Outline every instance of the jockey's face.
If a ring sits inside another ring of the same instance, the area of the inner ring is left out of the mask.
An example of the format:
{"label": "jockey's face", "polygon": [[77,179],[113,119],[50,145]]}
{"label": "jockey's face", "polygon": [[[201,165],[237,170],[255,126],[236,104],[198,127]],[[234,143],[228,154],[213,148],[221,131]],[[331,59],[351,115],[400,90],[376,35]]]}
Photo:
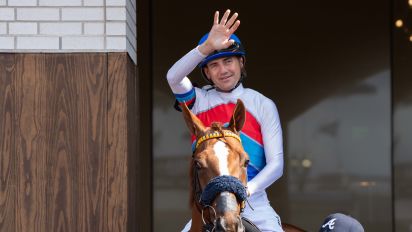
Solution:
{"label": "jockey's face", "polygon": [[223,91],[230,91],[238,82],[241,76],[241,71],[243,67],[243,58],[235,56],[231,56],[229,57],[225,57],[216,59],[211,61],[205,66],[204,71],[208,79],[214,83],[215,87]]}

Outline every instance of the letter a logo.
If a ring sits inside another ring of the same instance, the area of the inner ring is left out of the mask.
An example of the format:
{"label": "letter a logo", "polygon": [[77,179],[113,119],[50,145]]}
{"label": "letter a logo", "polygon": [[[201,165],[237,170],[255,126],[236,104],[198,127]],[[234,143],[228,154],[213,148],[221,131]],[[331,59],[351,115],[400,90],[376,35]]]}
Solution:
{"label": "letter a logo", "polygon": [[329,231],[330,230],[334,229],[334,225],[335,225],[336,218],[334,218],[328,221],[328,222],[323,225],[322,224],[322,228],[324,228],[328,227]]}

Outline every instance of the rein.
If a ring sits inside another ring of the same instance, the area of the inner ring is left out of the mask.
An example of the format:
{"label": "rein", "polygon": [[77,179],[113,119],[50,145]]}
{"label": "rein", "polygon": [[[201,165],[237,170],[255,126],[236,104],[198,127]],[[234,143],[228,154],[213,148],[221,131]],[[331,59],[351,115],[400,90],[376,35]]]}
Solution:
{"label": "rein", "polygon": [[201,204],[202,189],[201,187],[199,178],[197,170],[194,164],[193,166],[193,178],[194,196],[195,200],[194,204],[195,204],[197,209],[201,214],[203,224],[202,231],[206,232],[210,232],[214,231],[215,225],[210,216],[207,218],[209,219],[206,223],[204,215],[204,210],[208,208],[212,208],[213,211],[216,218],[216,213],[215,209],[211,206],[207,205],[206,206]]}

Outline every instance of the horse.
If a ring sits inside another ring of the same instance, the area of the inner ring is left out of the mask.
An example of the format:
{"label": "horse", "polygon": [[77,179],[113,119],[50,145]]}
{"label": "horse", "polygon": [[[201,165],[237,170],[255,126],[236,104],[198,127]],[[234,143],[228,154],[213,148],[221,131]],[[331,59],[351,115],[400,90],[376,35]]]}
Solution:
{"label": "horse", "polygon": [[248,154],[244,150],[240,138],[239,133],[244,124],[246,115],[244,105],[239,99],[228,126],[224,128],[220,122],[212,123],[211,127],[207,127],[187,108],[186,104],[182,104],[182,110],[185,122],[192,135],[196,136],[196,141],[195,150],[192,156],[190,172],[191,182],[191,196],[192,220],[191,231],[244,231],[244,227],[240,215],[241,211],[245,206],[245,201],[247,197],[247,192],[245,187],[247,182],[247,166],[249,162]]}
{"label": "horse", "polygon": [[[240,215],[245,206],[248,195],[246,186],[247,182],[247,167],[249,163],[249,157],[243,148],[240,137],[240,132],[245,122],[246,116],[245,106],[241,100],[238,99],[228,126],[224,127],[220,122],[213,122],[210,127],[206,127],[197,116],[192,113],[185,104],[181,104],[184,120],[189,130],[196,138],[195,150],[194,150],[190,164],[190,204],[192,211],[192,222],[190,231],[194,232],[203,231],[214,232],[232,231],[239,232],[260,231],[248,220],[242,219]],[[289,230],[292,231],[301,232],[305,230]],[[286,231],[292,227],[285,227]]]}

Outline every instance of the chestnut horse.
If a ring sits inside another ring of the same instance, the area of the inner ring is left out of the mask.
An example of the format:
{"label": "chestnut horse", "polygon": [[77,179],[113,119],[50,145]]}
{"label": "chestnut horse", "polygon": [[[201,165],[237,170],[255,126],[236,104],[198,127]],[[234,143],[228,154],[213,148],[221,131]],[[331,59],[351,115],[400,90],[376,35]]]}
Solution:
{"label": "chestnut horse", "polygon": [[[181,105],[185,122],[191,133],[196,136],[196,141],[195,150],[192,157],[190,170],[191,184],[190,200],[192,211],[192,222],[190,231],[194,232],[205,231],[230,231],[245,232],[245,223],[249,220],[242,220],[240,215],[244,207],[247,196],[246,184],[247,182],[247,168],[249,161],[248,154],[244,151],[239,134],[244,124],[246,115],[245,107],[242,101],[238,100],[232,116],[228,126],[224,128],[220,122],[212,123],[211,127],[206,127],[197,116],[190,111],[185,104]],[[251,225],[247,224],[246,228],[251,228]],[[290,230],[293,231],[304,231],[302,230]]]}
{"label": "chestnut horse", "polygon": [[196,146],[191,163],[190,173],[191,179],[191,196],[192,220],[191,231],[245,231],[240,215],[242,209],[244,208],[247,195],[245,187],[247,180],[247,173],[246,169],[250,159],[244,150],[240,140],[239,133],[243,126],[245,121],[245,108],[242,102],[238,101],[228,127],[224,127],[219,123],[214,123],[209,127],[205,127],[203,123],[189,110],[185,104],[182,104],[183,113],[185,121],[191,133],[196,136],[197,140]]}

